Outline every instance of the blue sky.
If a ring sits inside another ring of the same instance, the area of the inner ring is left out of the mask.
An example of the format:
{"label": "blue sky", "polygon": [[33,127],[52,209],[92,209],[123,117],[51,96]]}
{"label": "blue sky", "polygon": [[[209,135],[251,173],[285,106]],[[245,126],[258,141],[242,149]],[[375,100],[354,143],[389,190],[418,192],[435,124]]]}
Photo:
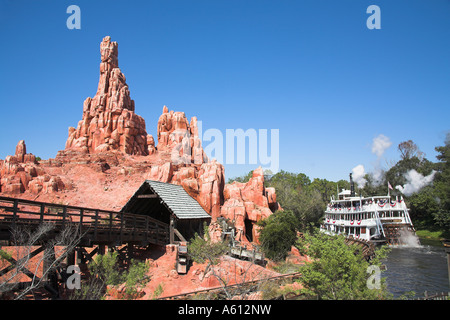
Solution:
{"label": "blue sky", "polygon": [[[352,168],[361,163],[370,172],[378,159],[371,151],[372,140],[381,134],[390,138],[392,145],[384,154],[381,163],[398,160],[397,144],[411,138],[431,161],[436,161],[434,146],[443,145],[445,136],[450,129],[450,0],[399,0],[393,1],[337,0],[238,0],[82,1],[0,1],[0,71],[1,122],[0,127],[0,159],[13,154],[18,140],[25,139],[28,151],[44,159],[54,158],[58,150],[63,150],[70,126],[76,126],[82,115],[83,100],[95,95],[99,76],[99,44],[106,34],[119,43],[119,66],[125,75],[137,113],[146,120],[147,131],[156,137],[156,125],[164,104],[174,111],[184,111],[188,118],[195,116],[203,122],[203,131],[214,127],[225,134],[225,129],[279,129],[279,168],[291,172],[303,172],[312,178],[347,179]],[[73,3],[81,8],[81,30],[70,30],[66,27],[67,7]],[[381,8],[381,30],[370,30],[366,27],[367,7],[374,4]],[[244,174],[258,165],[225,165],[227,178]]]}

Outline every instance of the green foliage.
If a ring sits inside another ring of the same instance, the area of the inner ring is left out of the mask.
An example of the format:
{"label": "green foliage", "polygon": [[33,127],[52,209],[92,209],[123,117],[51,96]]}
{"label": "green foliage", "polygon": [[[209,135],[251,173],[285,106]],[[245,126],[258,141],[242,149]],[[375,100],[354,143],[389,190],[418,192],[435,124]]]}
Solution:
{"label": "green foliage", "polygon": [[128,271],[122,274],[125,285],[125,292],[129,297],[133,297],[138,292],[138,288],[144,287],[149,280],[147,273],[149,269],[149,265],[147,262],[134,259],[131,259],[130,264]]}
{"label": "green foliage", "polygon": [[0,250],[0,260],[9,260],[11,259],[11,255],[7,252],[1,249]]}
{"label": "green foliage", "polygon": [[[313,234],[305,234],[304,239],[300,239],[297,244],[300,251],[309,255],[313,261],[304,265],[301,269],[302,275],[300,281],[303,285],[302,293],[307,296],[325,300],[331,299],[334,300],[349,299],[353,300],[366,299],[387,299],[391,297],[382,278],[380,289],[369,289],[367,285],[369,274],[367,271],[370,264],[364,258],[356,246],[349,246],[344,242],[345,238],[342,236],[330,236],[317,232]],[[385,257],[387,252],[385,247],[377,252],[377,258],[370,263],[380,266],[380,261]]]}
{"label": "green foliage", "polygon": [[243,183],[248,182],[253,175],[253,170],[246,175],[238,177],[236,177],[228,179],[227,183],[230,184],[234,181],[240,182]]}
{"label": "green foliage", "polygon": [[286,210],[284,211],[278,211],[266,219],[262,220],[258,223],[262,228],[259,239],[261,244],[261,247],[266,257],[272,260],[277,261],[284,260],[297,238],[297,233],[296,228],[299,224],[298,220],[293,212]]}
{"label": "green foliage", "polygon": [[91,274],[97,277],[106,285],[117,285],[122,283],[122,277],[120,271],[118,267],[118,252],[109,252],[103,255],[97,255],[93,260],[88,266],[89,270]]}
{"label": "green foliage", "polygon": [[118,254],[115,250],[115,252],[109,252],[103,255],[97,255],[88,265],[90,276],[88,280],[83,283],[80,290],[74,290],[71,299],[82,300],[94,300],[103,299],[107,286],[116,286],[124,284],[124,296],[131,299],[135,297],[139,288],[143,287],[149,280],[147,274],[149,267],[148,263],[134,259],[131,259],[127,270],[119,267]]}
{"label": "green foliage", "polygon": [[311,181],[305,174],[301,173],[298,174],[281,171],[273,176],[270,180],[266,182],[267,186],[274,187],[277,195],[277,200],[285,210],[291,211],[294,215],[296,219],[295,228],[302,230],[312,223],[318,225],[319,221],[323,214],[326,204],[323,200],[322,189],[318,188],[321,184],[318,178],[312,183]]}
{"label": "green foliage", "polygon": [[156,299],[163,293],[164,289],[162,284],[160,283],[155,289],[152,296],[153,299]]}
{"label": "green foliage", "polygon": [[284,274],[295,273],[300,272],[301,267],[302,266],[298,264],[293,262],[285,261],[281,261],[274,266],[273,265],[273,270],[274,270],[279,273]]}
{"label": "green foliage", "polygon": [[408,205],[410,209],[410,215],[412,220],[420,222],[419,224],[425,226],[433,225],[434,223],[433,214],[439,210],[439,203],[437,202],[437,198],[435,194],[432,186],[427,186],[418,193],[416,193],[407,198]]}
{"label": "green foliage", "polygon": [[444,146],[440,146],[435,148],[438,153],[439,153],[437,157],[439,161],[436,166],[437,172],[434,184],[434,190],[436,195],[439,200],[439,209],[433,213],[436,224],[441,227],[448,230],[450,229],[450,133],[448,133],[446,139]]}
{"label": "green foliage", "polygon": [[228,247],[227,243],[223,242],[219,242],[213,243],[209,236],[208,227],[205,223],[204,228],[204,236],[201,236],[196,233],[189,243],[188,246],[188,251],[190,258],[194,261],[198,263],[203,263],[207,261],[211,264],[217,263],[217,259],[228,251]]}

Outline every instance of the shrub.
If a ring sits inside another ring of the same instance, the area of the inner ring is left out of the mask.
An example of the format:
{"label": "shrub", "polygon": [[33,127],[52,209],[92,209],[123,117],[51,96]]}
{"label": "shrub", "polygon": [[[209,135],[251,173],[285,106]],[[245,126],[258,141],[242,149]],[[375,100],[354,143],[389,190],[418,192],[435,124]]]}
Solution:
{"label": "shrub", "polygon": [[266,219],[262,220],[258,223],[262,228],[259,239],[261,244],[261,247],[266,257],[272,260],[277,261],[284,260],[291,248],[295,244],[297,237],[296,229],[297,221],[294,215],[291,211],[278,211]]}

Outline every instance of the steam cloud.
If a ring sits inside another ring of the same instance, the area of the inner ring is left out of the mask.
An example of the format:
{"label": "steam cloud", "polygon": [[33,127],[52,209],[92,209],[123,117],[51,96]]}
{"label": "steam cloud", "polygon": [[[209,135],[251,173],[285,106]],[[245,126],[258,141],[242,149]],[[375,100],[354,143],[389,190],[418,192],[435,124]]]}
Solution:
{"label": "steam cloud", "polygon": [[383,178],[383,171],[380,164],[381,158],[386,150],[392,145],[390,138],[382,134],[379,135],[373,139],[372,149],[372,153],[373,153],[377,156],[377,160],[374,168],[374,172],[372,173],[373,181],[374,185],[379,185],[381,182]]}
{"label": "steam cloud", "polygon": [[358,165],[352,169],[352,175],[353,179],[357,184],[359,188],[364,188],[364,187],[367,182],[368,181],[364,178],[365,174],[365,170],[363,165]]}
{"label": "steam cloud", "polygon": [[405,178],[407,179],[407,183],[404,186],[398,185],[395,188],[397,189],[404,194],[404,195],[409,196],[415,193],[432,182],[436,173],[437,172],[433,170],[431,174],[427,176],[424,176],[416,171],[417,170],[412,169],[405,174]]}
{"label": "steam cloud", "polygon": [[387,137],[382,134],[381,134],[373,139],[372,149],[372,153],[376,154],[379,159],[383,154],[384,154],[385,150],[389,148],[392,144],[392,143],[388,137]]}

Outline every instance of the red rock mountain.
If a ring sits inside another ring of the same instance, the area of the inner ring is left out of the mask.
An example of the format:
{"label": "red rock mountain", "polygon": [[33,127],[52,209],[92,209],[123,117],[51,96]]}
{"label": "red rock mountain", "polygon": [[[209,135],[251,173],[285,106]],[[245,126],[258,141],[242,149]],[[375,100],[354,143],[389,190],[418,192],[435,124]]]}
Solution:
{"label": "red rock mountain", "polygon": [[83,116],[76,129],[72,127],[69,128],[69,136],[66,143],[66,149],[75,149],[87,153],[92,153],[113,150],[118,150],[126,154],[135,155],[149,155],[148,140],[153,139],[147,135],[144,119],[135,113],[134,101],[130,97],[130,92],[125,77],[118,67],[118,42],[111,42],[110,36],[104,38],[100,45],[101,60],[100,67],[100,78],[96,95],[92,98],[88,97],[84,102],[83,109]]}
{"label": "red rock mountain", "polygon": [[268,216],[278,208],[274,188],[264,188],[264,178],[261,167],[253,172],[253,176],[248,183],[225,184],[224,166],[214,160],[210,161],[204,152],[198,131],[197,118],[193,116],[189,122],[184,112],[170,111],[165,105],[157,124],[157,146],[153,137],[146,132],[145,120],[135,113],[135,108],[125,77],[118,67],[118,44],[111,41],[110,37],[105,37],[100,44],[100,79],[95,97],[84,100],[82,119],[78,123],[77,128],[69,127],[69,134],[64,150],[59,151],[54,159],[37,161],[35,156],[26,152],[26,146],[23,140],[19,141],[14,155],[0,161],[0,193],[7,196],[111,210],[120,210],[146,178],[181,185],[212,217],[213,221],[222,216],[234,222],[238,230],[237,239],[244,242],[250,240],[257,241],[258,235],[257,221]]}

